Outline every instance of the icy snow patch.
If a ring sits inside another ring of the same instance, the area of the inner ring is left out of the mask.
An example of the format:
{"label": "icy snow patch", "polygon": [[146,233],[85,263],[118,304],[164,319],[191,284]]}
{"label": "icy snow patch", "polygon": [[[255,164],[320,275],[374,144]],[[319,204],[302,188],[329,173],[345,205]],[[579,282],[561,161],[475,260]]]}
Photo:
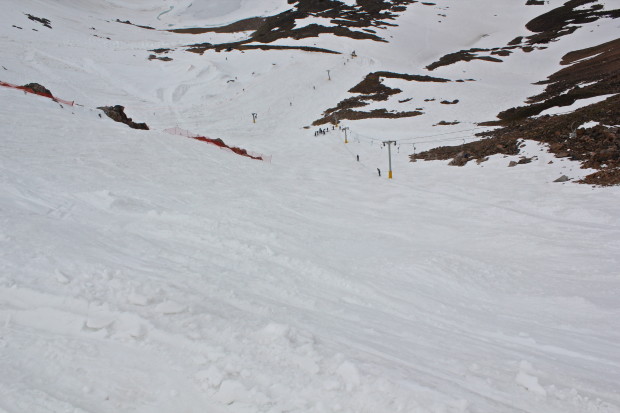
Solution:
{"label": "icy snow patch", "polygon": [[520,370],[517,375],[515,379],[516,383],[531,392],[536,394],[540,396],[546,397],[547,393],[545,389],[539,384],[538,377],[532,375],[527,372],[532,370],[531,364],[523,360],[520,364]]}
{"label": "icy snow patch", "polygon": [[186,306],[182,304],[172,301],[165,301],[155,306],[155,311],[159,313],[168,315],[171,314],[177,314],[186,311]]}

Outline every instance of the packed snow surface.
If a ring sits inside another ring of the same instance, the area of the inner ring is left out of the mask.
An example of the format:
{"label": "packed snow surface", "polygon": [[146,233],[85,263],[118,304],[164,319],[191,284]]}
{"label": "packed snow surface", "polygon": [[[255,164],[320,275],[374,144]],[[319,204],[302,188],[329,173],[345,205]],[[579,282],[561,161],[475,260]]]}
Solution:
{"label": "packed snow surface", "polygon": [[[149,48],[180,46],[228,34],[180,35],[117,23],[116,18],[161,28],[230,23],[237,19],[278,13],[291,7],[286,1],[70,1],[4,1],[0,30],[0,80],[16,84],[39,81],[59,97],[77,102],[73,107],[13,89],[0,90],[0,413],[94,412],[187,413],[193,412],[544,413],[620,413],[620,190],[552,182],[563,174],[574,180],[590,172],[565,159],[556,159],[540,144],[523,141],[523,154],[534,157],[532,163],[506,168],[515,157],[496,156],[482,164],[456,168],[441,162],[407,162],[412,151],[472,139],[474,125],[542,90],[532,84],[556,70],[563,53],[607,41],[614,21],[584,30],[537,53],[513,55],[503,63],[465,62],[430,73],[452,79],[473,78],[475,82],[432,84],[397,81],[413,107],[424,105],[425,116],[407,119],[349,122],[348,141],[338,128],[315,137],[315,128],[303,129],[341,99],[369,72],[383,70],[427,75],[422,68],[444,54],[523,32],[526,21],[562,2],[532,8],[511,0],[438,1],[436,6],[413,4],[397,21],[401,26],[380,31],[390,44],[323,36],[305,42],[343,52],[331,55],[289,50],[194,54],[178,49],[169,53],[172,62],[148,61]],[[175,126],[273,157],[271,162],[252,160],[199,141],[162,132]],[[139,132],[100,116],[97,106],[123,104],[129,116],[152,127]],[[386,139],[400,140],[392,149],[394,178],[388,181]],[[26,17],[24,13],[51,20],[52,30]],[[434,127],[438,120],[456,120],[458,126]],[[460,99],[459,105],[439,105],[439,99]]]}

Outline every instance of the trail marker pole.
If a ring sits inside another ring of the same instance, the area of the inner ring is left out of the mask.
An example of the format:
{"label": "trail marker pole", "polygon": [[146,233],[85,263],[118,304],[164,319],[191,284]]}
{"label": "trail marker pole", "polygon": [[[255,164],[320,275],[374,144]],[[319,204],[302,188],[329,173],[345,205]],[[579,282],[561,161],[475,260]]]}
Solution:
{"label": "trail marker pole", "polygon": [[393,178],[392,168],[391,155],[391,146],[392,144],[396,145],[396,141],[382,141],[384,147],[387,143],[388,149],[389,165],[388,178],[391,179]]}

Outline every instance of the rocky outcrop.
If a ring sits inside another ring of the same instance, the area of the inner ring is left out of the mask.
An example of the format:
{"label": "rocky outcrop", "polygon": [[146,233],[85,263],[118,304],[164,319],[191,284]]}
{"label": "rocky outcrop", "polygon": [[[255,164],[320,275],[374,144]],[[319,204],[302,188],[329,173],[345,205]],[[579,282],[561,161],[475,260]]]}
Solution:
{"label": "rocky outcrop", "polygon": [[40,84],[36,83],[29,83],[27,84],[22,86],[23,88],[31,90],[34,93],[42,95],[47,95],[52,96],[52,92],[48,89]]}
{"label": "rocky outcrop", "polygon": [[[316,126],[328,123],[336,124],[341,120],[355,120],[373,118],[390,118],[390,119],[423,115],[420,109],[413,111],[404,111],[400,112],[383,109],[377,109],[367,112],[351,110],[353,109],[368,106],[370,102],[386,101],[392,96],[401,93],[402,90],[386,86],[383,82],[385,78],[396,79],[419,82],[434,82],[443,83],[450,82],[449,79],[420,75],[403,74],[385,71],[369,73],[362,81],[348,91],[357,95],[345,99],[338,103],[336,107],[330,108],[325,111],[322,118],[317,120],[312,124]],[[403,103],[412,99],[407,99],[400,102]]]}
{"label": "rocky outcrop", "polygon": [[136,123],[124,113],[124,107],[120,105],[113,106],[98,107],[98,109],[102,110],[108,117],[117,122],[123,123],[134,129],[149,130],[149,127],[144,123]]}
{"label": "rocky outcrop", "polygon": [[[429,71],[459,62],[469,62],[473,60],[483,60],[491,62],[502,62],[502,59],[493,56],[508,56],[519,49],[527,53],[537,50],[546,48],[548,44],[553,42],[562,37],[571,34],[583,26],[604,18],[620,18],[620,10],[616,9],[610,10],[605,9],[605,5],[599,4],[593,0],[568,0],[561,6],[551,10],[533,19],[526,24],[525,28],[534,34],[518,36],[505,46],[490,48],[475,48],[449,53],[426,67]],[[525,5],[543,5],[544,1],[530,0]]]}
{"label": "rocky outcrop", "polygon": [[[187,45],[188,51],[201,54],[208,50],[222,51],[245,50],[260,48],[265,50],[292,49],[329,53],[339,53],[331,50],[299,46],[269,45],[274,42],[286,39],[297,40],[318,37],[323,34],[327,34],[361,40],[372,40],[380,42],[387,41],[377,34],[377,29],[383,29],[388,26],[396,26],[392,21],[411,4],[416,3],[416,0],[359,0],[356,5],[349,5],[344,2],[329,0],[288,0],[292,8],[275,16],[255,17],[235,22],[226,26],[218,27],[171,29],[170,32],[188,34],[200,34],[209,32],[224,33],[236,33],[240,31],[254,31],[246,39],[234,42],[217,44],[205,43]],[[330,24],[298,24],[307,18],[318,18],[329,20]]]}

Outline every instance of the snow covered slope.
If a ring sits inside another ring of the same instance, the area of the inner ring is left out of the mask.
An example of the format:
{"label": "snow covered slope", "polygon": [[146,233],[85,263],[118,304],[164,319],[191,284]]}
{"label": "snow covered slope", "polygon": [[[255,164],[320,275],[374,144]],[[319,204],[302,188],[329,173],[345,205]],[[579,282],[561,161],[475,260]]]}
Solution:
{"label": "snow covered slope", "polygon": [[[440,68],[430,74],[452,80],[449,84],[394,82],[413,107],[424,106],[425,116],[393,120],[373,119],[346,122],[349,144],[339,129],[315,136],[315,128],[304,129],[369,73],[383,70],[428,75],[422,68],[454,50],[507,41],[533,17],[562,3],[558,1],[535,7],[509,1],[438,1],[436,5],[411,4],[392,25],[376,31],[390,43],[328,35],[278,43],[321,47],[343,53],[329,54],[291,50],[188,53],[183,45],[232,41],[249,33],[178,34],[119,23],[117,19],[160,29],[228,24],[238,19],[276,14],[292,7],[285,1],[134,1],[25,0],[17,4],[5,0],[0,23],[0,80],[14,84],[38,82],[76,106],[62,105],[47,98],[0,86],[0,412],[237,412],[480,412],[611,413],[620,412],[620,271],[620,191],[551,182],[564,173],[574,179],[587,173],[569,160],[552,158],[542,146],[524,141],[523,151],[537,159],[516,169],[505,167],[514,157],[494,157],[484,164],[447,169],[444,162],[407,162],[411,150],[469,139],[475,124],[543,89],[529,84],[558,69],[559,58],[569,50],[603,42],[618,25],[609,19],[531,54],[516,53],[501,64],[477,61]],[[175,126],[273,157],[270,163],[242,157],[208,144],[162,131]],[[131,118],[149,124],[150,131],[134,130],[101,116],[98,106],[122,104]],[[386,179],[387,153],[380,140],[413,138],[392,149],[394,180]],[[149,60],[150,50],[170,47],[170,61]],[[439,120],[462,121],[453,127],[433,127]],[[460,100],[458,105],[440,105],[441,99]],[[49,21],[50,28],[24,14]]]}

